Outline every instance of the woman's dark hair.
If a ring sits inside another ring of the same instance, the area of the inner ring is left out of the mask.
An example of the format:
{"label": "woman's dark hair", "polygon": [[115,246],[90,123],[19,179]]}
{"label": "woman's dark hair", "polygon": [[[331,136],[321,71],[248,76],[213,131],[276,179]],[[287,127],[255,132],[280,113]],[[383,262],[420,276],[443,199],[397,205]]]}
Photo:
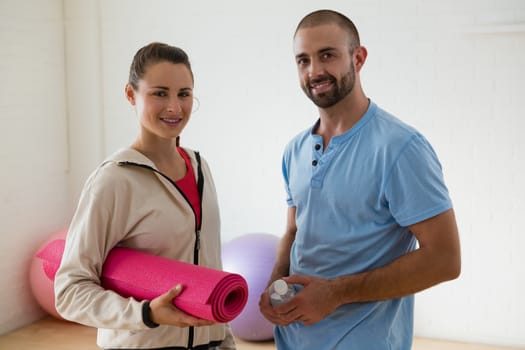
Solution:
{"label": "woman's dark hair", "polygon": [[188,56],[183,50],[177,47],[168,45],[168,44],[157,42],[153,42],[138,50],[134,57],[130,67],[128,83],[136,90],[138,87],[138,82],[144,75],[147,69],[150,65],[165,61],[177,64],[184,64],[189,70],[193,81],[193,74]]}

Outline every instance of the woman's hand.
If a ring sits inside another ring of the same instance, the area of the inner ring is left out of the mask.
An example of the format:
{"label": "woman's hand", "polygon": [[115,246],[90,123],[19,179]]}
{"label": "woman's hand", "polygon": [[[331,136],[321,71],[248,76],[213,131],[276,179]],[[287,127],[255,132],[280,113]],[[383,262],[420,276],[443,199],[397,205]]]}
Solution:
{"label": "woman's hand", "polygon": [[183,288],[181,284],[178,284],[165,293],[154,299],[150,303],[150,319],[157,324],[172,325],[180,327],[198,326],[208,326],[214,324],[215,322],[194,317],[187,314],[174,306],[173,299],[177,297],[182,292]]}

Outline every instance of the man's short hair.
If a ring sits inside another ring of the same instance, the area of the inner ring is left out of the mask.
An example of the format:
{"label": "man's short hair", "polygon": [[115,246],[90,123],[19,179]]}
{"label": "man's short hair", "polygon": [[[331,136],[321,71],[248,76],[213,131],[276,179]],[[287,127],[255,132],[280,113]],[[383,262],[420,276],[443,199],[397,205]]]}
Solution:
{"label": "man's short hair", "polygon": [[324,9],[312,12],[305,16],[299,23],[294,34],[294,39],[299,29],[305,28],[328,24],[335,24],[347,32],[349,39],[349,46],[351,51],[360,46],[360,40],[358,30],[352,21],[344,15],[338,12],[331,10]]}

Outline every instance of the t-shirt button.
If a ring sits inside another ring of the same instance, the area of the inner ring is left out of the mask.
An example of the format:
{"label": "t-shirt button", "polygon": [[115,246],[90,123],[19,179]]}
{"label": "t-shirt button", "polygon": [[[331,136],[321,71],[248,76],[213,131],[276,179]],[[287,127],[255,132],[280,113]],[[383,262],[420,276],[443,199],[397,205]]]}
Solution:
{"label": "t-shirt button", "polygon": [[315,166],[319,163],[318,162],[317,160],[313,160],[312,163],[313,166]]}
{"label": "t-shirt button", "polygon": [[321,146],[320,144],[316,144],[315,146],[315,150],[320,150]]}

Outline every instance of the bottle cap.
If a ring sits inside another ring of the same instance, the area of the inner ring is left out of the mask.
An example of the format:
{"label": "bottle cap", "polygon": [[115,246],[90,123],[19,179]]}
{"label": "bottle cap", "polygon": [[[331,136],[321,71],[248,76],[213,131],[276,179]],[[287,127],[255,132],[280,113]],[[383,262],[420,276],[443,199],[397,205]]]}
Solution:
{"label": "bottle cap", "polygon": [[287,283],[283,280],[279,279],[274,282],[274,290],[277,294],[281,295],[285,295],[288,291],[288,287]]}
{"label": "bottle cap", "polygon": [[270,297],[272,297],[270,298],[277,301],[281,301],[283,300],[282,295],[279,294],[274,292],[275,293],[272,293]]}

